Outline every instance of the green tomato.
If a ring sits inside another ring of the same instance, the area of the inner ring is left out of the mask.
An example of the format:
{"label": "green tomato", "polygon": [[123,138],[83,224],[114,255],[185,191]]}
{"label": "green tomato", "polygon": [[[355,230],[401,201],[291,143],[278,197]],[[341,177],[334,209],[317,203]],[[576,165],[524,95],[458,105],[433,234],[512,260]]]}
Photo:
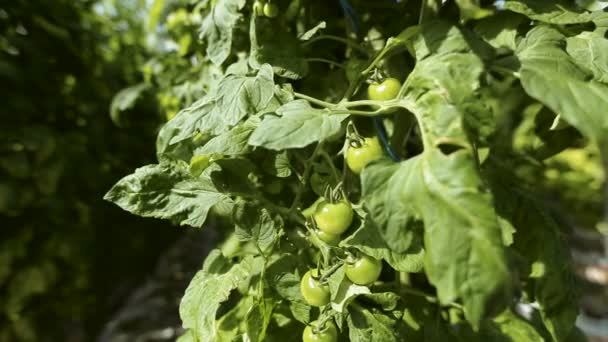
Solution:
{"label": "green tomato", "polygon": [[365,255],[361,255],[354,263],[345,265],[345,273],[349,280],[354,283],[360,285],[368,285],[376,281],[379,277],[382,270],[382,262],[372,257]]}
{"label": "green tomato", "polygon": [[259,1],[255,1],[253,7],[253,12],[259,17],[264,16],[264,4],[263,2],[258,0]]}
{"label": "green tomato", "polygon": [[316,277],[318,277],[318,269],[311,269],[302,277],[301,281],[300,288],[302,295],[307,303],[312,306],[323,306],[329,303],[330,299],[330,293],[329,286],[325,284],[321,284]]}
{"label": "green tomato", "polygon": [[354,174],[360,174],[363,168],[370,162],[380,158],[384,153],[379,141],[377,137],[368,137],[364,138],[363,145],[358,147],[349,146],[346,152],[346,161],[348,166]]}
{"label": "green tomato", "polygon": [[341,236],[339,235],[328,233],[324,231],[320,230],[316,230],[315,232],[318,238],[327,244],[333,246],[337,245],[339,243]]}
{"label": "green tomato", "polygon": [[318,326],[319,322],[315,321],[311,322],[304,330],[302,338],[302,342],[336,342],[338,339],[338,331],[336,326],[334,322],[331,320],[325,323],[323,327]]}
{"label": "green tomato", "polygon": [[269,18],[273,18],[277,17],[279,13],[279,9],[277,5],[272,3],[266,3],[264,6],[263,11],[265,16]]}
{"label": "green tomato", "polygon": [[341,202],[335,203],[324,202],[319,204],[315,213],[313,216],[317,227],[323,232],[335,235],[339,235],[345,232],[351,224],[353,220],[354,213],[350,203],[342,200]]}
{"label": "green tomato", "polygon": [[368,88],[368,95],[369,99],[379,101],[385,101],[394,99],[398,94],[401,87],[401,83],[398,79],[392,78],[388,78],[383,81],[384,82],[371,84]]}
{"label": "green tomato", "polygon": [[196,155],[191,158],[190,165],[190,174],[194,177],[199,177],[204,170],[210,165],[211,161],[211,155]]}

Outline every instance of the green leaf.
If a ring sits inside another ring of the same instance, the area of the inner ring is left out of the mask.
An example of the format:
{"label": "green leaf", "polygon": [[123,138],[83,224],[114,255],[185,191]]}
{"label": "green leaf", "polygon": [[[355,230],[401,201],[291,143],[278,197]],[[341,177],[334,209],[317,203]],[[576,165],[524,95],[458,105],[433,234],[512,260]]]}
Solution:
{"label": "green leaf", "polygon": [[263,65],[255,77],[251,77],[233,74],[227,75],[218,85],[217,89],[194,103],[189,107],[181,111],[160,130],[157,141],[157,153],[162,154],[167,151],[169,146],[176,144],[192,137],[200,132],[208,134],[218,135],[226,132],[233,126],[237,124],[244,118],[265,110],[275,95],[272,68],[267,65]]}
{"label": "green leaf", "polygon": [[301,274],[304,274],[306,271],[301,261],[302,256],[295,254],[278,254],[276,260],[269,264],[265,274],[267,284],[273,288],[279,296],[289,302],[289,309],[294,318],[299,322],[306,323],[310,322],[311,307],[306,304],[300,290]]}
{"label": "green leaf", "polygon": [[[385,206],[392,207],[391,211],[413,208],[424,223],[425,271],[431,283],[437,287],[439,300],[445,304],[460,298],[464,304],[465,314],[473,326],[478,326],[482,318],[492,313],[487,309],[502,311],[510,296],[508,290],[510,281],[498,218],[494,210],[492,196],[482,181],[469,137],[469,132],[479,133],[492,126],[493,114],[487,103],[479,101],[480,80],[485,69],[479,56],[488,56],[484,44],[471,38],[457,28],[441,22],[422,26],[421,35],[414,45],[418,62],[404,85],[406,91],[402,103],[417,118],[424,144],[424,153],[398,164],[382,162],[370,165],[363,171],[362,181],[368,192],[371,186],[385,182],[387,189],[400,189],[400,193],[393,193]],[[374,201],[364,192],[365,200]]]}
{"label": "green leaf", "polygon": [[237,338],[244,322],[248,312],[253,306],[253,299],[250,297],[245,297],[238,302],[234,308],[233,308],[217,320],[217,342],[231,342]]}
{"label": "green leaf", "polygon": [[252,117],[245,122],[234,127],[230,130],[219,135],[211,139],[203,146],[198,148],[194,151],[194,155],[201,155],[218,154],[232,156],[244,155],[251,152],[251,148],[248,144],[248,139],[251,134],[259,124],[260,119],[256,117]]}
{"label": "green leaf", "polygon": [[235,27],[242,16],[239,12],[246,5],[246,0],[217,0],[209,13],[204,19],[201,28],[201,38],[207,42],[207,47],[206,51],[208,56],[214,64],[219,65],[223,63],[228,57],[231,52],[233,37],[233,32]]}
{"label": "green leaf", "polygon": [[285,151],[274,154],[269,153],[267,158],[263,161],[262,167],[265,172],[269,174],[280,178],[284,178],[289,177],[292,173],[292,169],[288,155],[286,151]]}
{"label": "green leaf", "polygon": [[321,22],[311,29],[300,35],[299,39],[303,41],[305,41],[309,40],[318,32],[326,28],[326,26],[327,26],[325,21],[321,21]]}
{"label": "green leaf", "polygon": [[[497,210],[504,218],[509,220],[518,232],[525,232],[525,234],[516,233],[513,247],[528,261],[531,271],[529,275],[531,284],[533,298],[540,304],[540,313],[546,328],[556,341],[564,341],[571,331],[578,313],[577,290],[576,283],[571,257],[567,243],[560,238],[560,231],[555,222],[549,215],[544,207],[526,192],[528,188],[525,181],[512,174],[505,174],[505,165],[494,161],[488,165],[487,173],[490,178],[493,192],[496,197]],[[539,241],[542,241],[542,248],[539,248]]]}
{"label": "green leaf", "polygon": [[565,49],[575,63],[588,74],[592,74],[595,81],[601,82],[608,85],[608,41],[602,36],[593,33],[585,32],[573,37],[566,38],[567,45]]}
{"label": "green leaf", "polygon": [[266,253],[270,251],[273,246],[277,241],[279,237],[279,232],[282,228],[283,224],[281,217],[273,217],[265,208],[261,208],[251,205],[235,206],[234,220],[236,225],[235,232],[241,241],[252,241],[258,247],[261,252]]}
{"label": "green leaf", "polygon": [[[377,259],[383,259],[389,263],[395,270],[403,272],[419,272],[423,270],[424,251],[421,239],[422,234],[421,227],[414,228],[415,223],[408,220],[408,218],[401,220],[402,216],[396,215],[395,217],[391,217],[391,221],[381,225],[376,225],[371,222],[367,222],[352,234],[341,242],[341,246],[356,248],[362,252]],[[374,188],[369,185],[373,181],[365,178],[366,183],[363,183],[366,203],[370,201],[375,201],[384,203],[384,213],[390,213],[399,206],[396,199],[389,196],[383,198],[381,189],[386,190],[386,188]],[[376,177],[372,180],[378,180],[382,177]]]}
{"label": "green leaf", "polygon": [[199,271],[194,277],[186,290],[181,302],[179,311],[185,330],[190,328],[197,341],[207,341],[212,342],[217,341],[217,333],[216,315],[221,303],[227,300],[233,290],[237,288],[239,284],[249,278],[253,274],[259,271],[261,265],[260,260],[250,256],[248,256],[240,262],[235,264],[225,273],[209,273],[204,270]]}
{"label": "green leaf", "polygon": [[[414,207],[424,221],[425,269],[431,283],[437,287],[439,300],[443,303],[450,303],[460,297],[464,303],[467,318],[475,325],[486,315],[488,303],[498,297],[497,308],[504,304],[500,302],[508,297],[504,287],[509,281],[500,228],[492,204],[491,194],[484,188],[476,169],[472,154],[462,151],[445,156],[439,150],[429,150],[420,155],[399,164],[385,162],[370,165],[362,173],[362,184],[376,184],[383,181],[387,183],[387,188],[400,189],[399,200]],[[368,193],[363,194],[368,199]]]}
{"label": "green leaf", "polygon": [[251,50],[250,48],[249,63],[255,69],[260,68],[261,65],[266,64],[272,65],[274,72],[279,76],[291,79],[299,79],[304,77],[308,72],[308,64],[304,58],[305,54],[299,41],[289,32],[281,30],[277,30],[275,23],[266,21],[265,24],[257,25],[261,23],[253,17],[251,19],[250,32]]}
{"label": "green leaf", "polygon": [[510,12],[504,11],[490,17],[480,20],[475,24],[474,31],[487,42],[495,48],[507,48],[511,50],[515,50],[517,46],[518,27],[526,17]]}
{"label": "green leaf", "polygon": [[457,5],[460,9],[460,16],[461,20],[465,21],[470,20],[475,20],[487,17],[493,14],[493,10],[487,9],[481,7],[480,0],[456,0]]}
{"label": "green leaf", "polygon": [[138,169],[132,174],[122,179],[105,195],[104,199],[113,202],[125,210],[144,217],[151,217],[169,219],[182,225],[188,225],[200,228],[204,223],[210,210],[216,205],[231,205],[232,201],[229,196],[218,191],[206,172],[198,178],[191,178],[186,165],[170,164],[161,164],[159,165],[149,165]]}
{"label": "green leaf", "polygon": [[117,93],[112,100],[110,107],[110,116],[112,120],[117,126],[121,127],[122,125],[121,114],[126,111],[134,107],[138,100],[151,86],[147,83],[140,83],[140,84],[126,88]]}
{"label": "green leaf", "polygon": [[345,272],[343,267],[341,267],[331,275],[328,280],[331,296],[331,306],[334,311],[341,313],[345,311],[350,302],[351,302],[358,296],[362,294],[370,294],[371,292],[368,287],[354,284],[345,277]]}
{"label": "green leaf", "polygon": [[579,68],[572,60],[563,47],[566,42],[565,38],[558,30],[545,26],[540,26],[531,30],[518,48],[517,55],[521,62],[520,74],[522,84],[526,92],[532,97],[540,101],[589,138],[594,140],[602,146],[608,143],[608,118],[605,114],[605,108],[608,108],[608,86],[595,80],[589,79],[589,75]]}
{"label": "green leaf", "polygon": [[549,0],[505,0],[503,9],[522,14],[534,20],[559,25],[584,23],[592,21],[597,15],[587,11],[574,7],[572,2]]}
{"label": "green leaf", "polygon": [[528,323],[514,314],[511,310],[507,310],[493,320],[494,326],[499,334],[494,340],[498,340],[498,338],[506,341],[520,341],[539,342],[543,342],[544,340],[538,332]]}
{"label": "green leaf", "polygon": [[261,299],[261,301],[252,306],[246,317],[247,327],[246,336],[243,337],[248,341],[255,342],[265,341],[266,331],[270,322],[275,304],[269,299]]}
{"label": "green leaf", "polygon": [[316,142],[322,141],[331,137],[341,131],[341,122],[349,116],[346,114],[333,114],[328,110],[312,108],[307,101],[301,100],[296,100],[284,105],[277,110],[278,115],[266,115],[258,128],[254,131],[249,140],[249,144],[253,146],[259,146],[274,150],[279,150],[297,148],[301,148]]}
{"label": "green leaf", "polygon": [[350,342],[365,342],[372,341],[393,342],[403,341],[405,326],[404,322],[391,314],[383,312],[373,308],[367,308],[357,305],[351,305],[348,309],[349,314],[347,317],[349,336]]}

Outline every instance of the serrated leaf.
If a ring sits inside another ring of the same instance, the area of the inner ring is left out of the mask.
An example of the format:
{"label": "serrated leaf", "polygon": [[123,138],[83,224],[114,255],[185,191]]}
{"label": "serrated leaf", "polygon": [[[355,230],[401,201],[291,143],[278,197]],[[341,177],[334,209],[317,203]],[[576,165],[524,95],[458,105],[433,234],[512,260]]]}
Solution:
{"label": "serrated leaf", "polygon": [[570,24],[584,23],[592,21],[597,15],[592,13],[575,7],[572,2],[549,0],[505,0],[502,9],[522,14],[534,20],[548,23],[561,25]]}
{"label": "serrated leaf", "polygon": [[595,80],[589,80],[588,75],[575,64],[563,48],[566,42],[564,37],[558,30],[544,26],[540,26],[531,30],[518,48],[517,55],[521,63],[520,74],[522,84],[527,93],[544,104],[585,135],[602,145],[608,144],[608,118],[605,114],[605,108],[608,108],[608,86]]}
{"label": "serrated leaf", "polygon": [[384,204],[388,206],[400,205],[404,208],[412,207],[424,222],[425,270],[432,284],[437,287],[439,301],[448,303],[460,298],[463,302],[467,318],[474,326],[478,326],[483,317],[490,314],[489,307],[493,309],[504,308],[509,297],[508,286],[510,280],[502,240],[502,234],[494,208],[491,194],[485,186],[478,171],[472,145],[467,132],[475,131],[479,133],[492,126],[492,112],[479,98],[480,81],[485,67],[478,56],[487,49],[482,43],[472,40],[457,28],[441,22],[422,26],[421,35],[415,45],[418,62],[405,83],[406,95],[402,102],[417,118],[424,143],[424,153],[399,164],[383,162],[372,164],[364,169],[362,177],[364,183],[377,184],[388,182],[387,189],[394,187],[402,190],[397,203]]}
{"label": "serrated leaf", "polygon": [[239,330],[248,312],[253,307],[253,301],[251,297],[245,297],[236,304],[237,305],[217,320],[217,342],[232,342],[239,334]]}
{"label": "serrated leaf", "polygon": [[233,36],[233,31],[236,25],[242,16],[239,12],[246,4],[246,0],[217,0],[209,13],[204,19],[201,28],[200,37],[207,42],[207,47],[206,51],[208,56],[214,64],[219,65],[223,63],[227,58],[231,51]]}
{"label": "serrated leaf", "polygon": [[277,30],[274,23],[261,24],[252,16],[250,26],[250,37],[251,45],[249,59],[249,64],[255,69],[259,68],[264,64],[268,64],[272,65],[274,72],[279,76],[291,79],[299,79],[304,77],[308,72],[308,63],[304,58],[305,54],[298,40],[289,32],[281,30]]}
{"label": "serrated leaf", "polygon": [[233,200],[227,195],[219,192],[207,174],[203,173],[200,178],[191,178],[187,167],[174,164],[161,164],[159,165],[149,165],[138,169],[132,174],[123,178],[105,195],[104,199],[113,202],[125,210],[144,217],[151,217],[169,219],[182,225],[188,225],[196,227],[202,227],[212,207],[219,204],[226,205],[231,205]]}
{"label": "serrated leaf", "polygon": [[322,141],[338,133],[341,129],[341,122],[349,116],[346,114],[333,114],[329,111],[311,107],[309,103],[303,100],[296,100],[284,105],[277,110],[278,115],[266,115],[258,128],[254,131],[249,140],[249,144],[253,146],[259,146],[274,150],[301,148],[316,142]]}
{"label": "serrated leaf", "polygon": [[259,124],[260,120],[256,117],[251,117],[250,119],[243,123],[234,127],[228,131],[221,134],[211,139],[204,145],[198,148],[194,151],[194,155],[203,155],[218,154],[232,156],[236,156],[246,154],[250,152],[251,148],[248,144],[248,139],[251,134]]}
{"label": "serrated leaf", "polygon": [[233,126],[248,115],[254,115],[263,110],[269,105],[274,96],[275,91],[271,66],[263,65],[256,76],[251,77],[233,74],[226,75],[219,83],[216,90],[200,99],[187,108],[182,110],[160,130],[157,140],[157,154],[162,155],[171,146],[190,138],[199,133],[217,135],[227,132]]}
{"label": "serrated leaf", "polygon": [[365,342],[372,341],[393,342],[403,341],[405,326],[404,322],[390,314],[376,310],[367,308],[360,306],[350,306],[348,310],[349,315],[347,317],[349,336],[350,342]]}
{"label": "serrated leaf", "polygon": [[[501,233],[493,207],[490,194],[484,190],[471,155],[462,151],[446,156],[435,150],[431,150],[400,164],[381,163],[369,166],[363,171],[363,182],[373,182],[367,178],[381,177],[391,187],[401,188],[401,200],[412,205],[420,213],[425,226],[425,269],[430,281],[438,288],[438,297],[442,303],[449,303],[458,298],[462,299],[468,319],[475,325],[487,314],[487,303],[495,297],[505,299],[507,295],[504,291],[509,279],[502,243]],[[499,301],[496,306],[505,305]],[[393,171],[388,173],[387,168]]]}
{"label": "serrated leaf", "polygon": [[274,303],[269,299],[268,300],[262,299],[261,301],[252,306],[246,317],[247,326],[244,338],[248,341],[255,342],[260,342],[265,340],[266,335],[266,331],[271,320],[274,307]]}
{"label": "serrated leaf", "polygon": [[[507,218],[517,230],[526,234],[516,234],[513,246],[527,260],[531,267],[530,281],[533,282],[533,295],[540,305],[540,313],[546,328],[556,341],[563,341],[570,333],[574,325],[578,310],[577,297],[577,290],[570,252],[566,241],[561,240],[559,230],[555,222],[548,214],[543,206],[528,195],[522,192],[525,182],[514,175],[505,176],[503,165],[494,162],[489,165],[488,172],[496,199],[497,209],[506,220]],[[542,241],[542,248],[538,248],[538,241]]]}
{"label": "serrated leaf", "polygon": [[608,85],[608,40],[602,35],[598,35],[593,33],[585,32],[576,36],[566,38],[566,50],[573,60],[580,68],[593,75],[594,80]]}
{"label": "serrated leaf", "polygon": [[479,35],[487,42],[495,48],[507,48],[515,51],[517,44],[518,27],[526,17],[510,12],[504,11],[490,17],[480,20],[475,24],[474,31]]}
{"label": "serrated leaf", "polygon": [[370,289],[366,286],[356,285],[349,281],[345,276],[345,272],[343,267],[341,267],[331,275],[328,280],[331,296],[331,306],[334,311],[341,313],[345,311],[349,303],[355,299],[358,295],[371,293]]}
{"label": "serrated leaf", "polygon": [[[414,223],[407,220],[400,221],[396,216],[394,221],[387,223],[378,226],[371,222],[367,222],[351,235],[343,240],[340,245],[342,246],[355,248],[368,255],[380,260],[383,259],[389,263],[395,270],[403,272],[420,272],[423,268],[424,252],[421,239],[422,233],[420,228],[415,230]],[[365,198],[366,203],[375,200],[385,200],[386,198],[378,195],[382,191],[374,191],[385,188],[375,188],[369,187],[370,179],[363,179],[364,188],[363,192],[367,194]],[[392,203],[397,205],[390,207],[388,205],[384,207],[384,213],[389,213],[393,211],[390,211],[400,205],[392,198],[383,203],[388,204]],[[376,180],[382,178],[376,176]]]}
{"label": "serrated leaf", "polygon": [[216,95],[218,101],[218,105],[222,112],[224,125],[231,126],[236,124],[247,115],[255,114],[259,111],[265,109],[268,104],[274,96],[274,85],[272,68],[269,65],[265,64],[260,66],[258,73],[255,77],[250,77],[234,75],[229,75],[219,83]]}
{"label": "serrated leaf", "polygon": [[261,252],[269,252],[279,237],[279,232],[283,224],[280,217],[274,217],[264,208],[261,209],[257,207],[244,205],[246,206],[236,206],[234,217],[236,228],[235,232],[241,241],[252,241],[258,247]]}
{"label": "serrated leaf", "polygon": [[213,342],[217,341],[217,334],[216,315],[221,303],[227,300],[233,290],[237,288],[240,283],[259,271],[261,263],[252,256],[247,256],[241,262],[234,264],[227,272],[219,274],[212,273],[208,273],[203,270],[199,271],[194,277],[187,288],[180,304],[179,312],[185,329],[191,329],[194,336],[197,341],[206,341]]}
{"label": "serrated leaf", "polygon": [[290,161],[287,152],[283,151],[275,154],[269,154],[267,158],[263,161],[262,167],[266,173],[281,178],[285,178],[291,176],[292,172]]}

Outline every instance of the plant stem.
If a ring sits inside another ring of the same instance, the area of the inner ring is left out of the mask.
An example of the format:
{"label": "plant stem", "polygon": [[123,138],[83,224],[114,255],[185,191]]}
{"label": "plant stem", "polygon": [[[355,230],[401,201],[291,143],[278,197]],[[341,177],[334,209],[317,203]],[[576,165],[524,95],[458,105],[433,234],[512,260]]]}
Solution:
{"label": "plant stem", "polygon": [[319,279],[319,281],[320,283],[324,283],[327,279],[328,278],[340,268],[340,267],[344,264],[340,262],[336,262],[336,263],[332,265],[330,269],[325,272]]}
{"label": "plant stem", "polygon": [[294,212],[299,204],[302,194],[307,184],[310,173],[312,170],[313,163],[316,158],[321,151],[324,151],[322,147],[323,143],[321,142],[317,144],[317,145],[310,158],[305,161],[305,167],[304,171],[302,175],[301,181],[291,206],[290,207],[289,212]]}
{"label": "plant stem", "polygon": [[314,104],[327,108],[334,108],[335,104],[317,99],[313,97],[301,93],[295,92],[294,93],[294,97],[306,100]]}
{"label": "plant stem", "polygon": [[342,69],[346,69],[346,67],[344,65],[334,61],[323,58],[313,57],[309,58],[304,59],[308,62],[317,62],[324,63],[341,68]]}
{"label": "plant stem", "polygon": [[365,54],[369,54],[369,52],[358,44],[346,38],[341,37],[332,35],[320,35],[302,44],[303,46],[307,46],[321,40],[332,40],[340,42],[345,44],[352,48],[361,52]]}
{"label": "plant stem", "polygon": [[[430,302],[435,303],[439,303],[439,301],[437,297],[428,294],[422,291],[409,287],[401,286],[399,289],[401,292],[424,298]],[[450,306],[459,309],[463,309],[462,305],[452,302],[453,303],[448,303],[447,306]]]}
{"label": "plant stem", "polygon": [[340,182],[340,176],[339,176],[334,164],[333,165],[333,161],[329,155],[326,151],[322,151],[321,154],[322,157],[326,160],[330,167],[332,172],[332,174],[336,182]]}

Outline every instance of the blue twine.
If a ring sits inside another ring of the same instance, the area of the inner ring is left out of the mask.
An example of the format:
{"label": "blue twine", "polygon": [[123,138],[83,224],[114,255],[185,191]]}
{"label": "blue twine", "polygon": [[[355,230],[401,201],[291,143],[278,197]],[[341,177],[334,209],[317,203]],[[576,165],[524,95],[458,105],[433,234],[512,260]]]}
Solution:
{"label": "blue twine", "polygon": [[[398,156],[392,148],[388,139],[386,128],[381,117],[373,117],[372,120],[376,131],[382,146],[385,151],[393,161],[397,162],[400,160]],[[360,21],[358,16],[356,12],[349,2],[348,0],[339,0],[345,16],[350,23],[351,27],[353,31],[358,38],[360,35]]]}

